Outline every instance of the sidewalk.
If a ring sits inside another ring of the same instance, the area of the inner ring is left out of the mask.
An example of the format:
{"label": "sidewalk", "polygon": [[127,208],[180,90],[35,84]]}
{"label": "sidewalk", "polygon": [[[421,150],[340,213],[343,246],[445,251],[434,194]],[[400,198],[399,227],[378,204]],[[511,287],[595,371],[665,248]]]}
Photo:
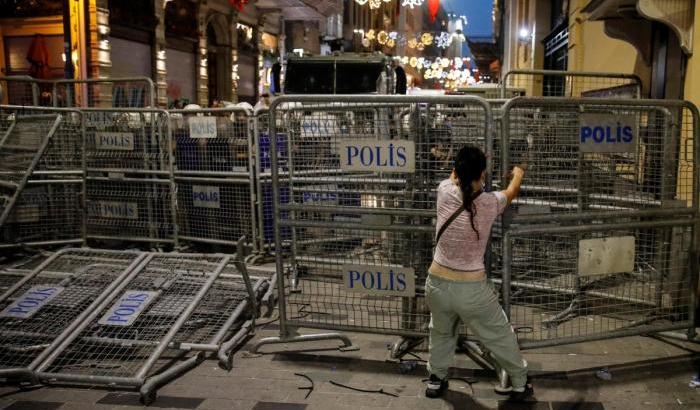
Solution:
{"label": "sidewalk", "polygon": [[[693,362],[700,359],[700,346],[676,341],[663,342],[652,338],[634,337],[527,351],[526,355],[534,381],[538,402],[519,405],[504,403],[502,397],[493,392],[494,376],[478,368],[462,354],[452,375],[464,379],[451,381],[450,390],[444,399],[430,400],[423,397],[426,351],[417,351],[414,363],[402,365],[389,360],[388,346],[395,338],[387,336],[348,333],[353,342],[360,347],[359,351],[339,352],[335,341],[265,346],[261,355],[250,355],[247,348],[258,338],[278,335],[277,324],[270,324],[259,330],[254,338],[235,355],[234,367],[230,373],[220,369],[215,361],[210,360],[161,389],[151,408],[252,410],[393,409],[514,409],[551,410],[700,409],[700,390],[687,387],[694,373]],[[53,410],[94,409],[139,409],[138,395],[130,392],[60,386],[21,392],[13,387],[0,387],[0,409],[12,410],[31,409]],[[600,380],[593,374],[603,366],[609,367],[613,380]],[[363,390],[381,390],[386,393],[364,393],[335,385],[331,382]],[[304,374],[313,381],[314,388],[311,392],[298,388],[312,385],[307,379],[294,373]],[[312,329],[301,333],[314,333]]]}

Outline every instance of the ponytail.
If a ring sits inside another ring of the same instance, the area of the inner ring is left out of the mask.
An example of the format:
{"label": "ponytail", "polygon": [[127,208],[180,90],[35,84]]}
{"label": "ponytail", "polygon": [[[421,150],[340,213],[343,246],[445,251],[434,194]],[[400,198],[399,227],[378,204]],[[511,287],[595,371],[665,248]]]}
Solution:
{"label": "ponytail", "polygon": [[469,213],[471,226],[473,230],[476,234],[478,241],[480,238],[479,232],[475,225],[474,220],[476,216],[476,207],[474,206],[474,202],[475,196],[472,190],[471,184],[460,184],[460,189],[462,193],[463,199],[463,206],[465,210]]}
{"label": "ponytail", "polygon": [[463,199],[463,205],[465,210],[469,213],[471,226],[477,236],[478,241],[480,236],[475,224],[474,220],[476,216],[476,208],[473,202],[480,192],[473,192],[472,187],[472,183],[479,180],[486,167],[486,158],[483,152],[478,148],[474,146],[464,146],[458,153],[455,159],[455,163],[454,170],[460,182],[459,184]]}

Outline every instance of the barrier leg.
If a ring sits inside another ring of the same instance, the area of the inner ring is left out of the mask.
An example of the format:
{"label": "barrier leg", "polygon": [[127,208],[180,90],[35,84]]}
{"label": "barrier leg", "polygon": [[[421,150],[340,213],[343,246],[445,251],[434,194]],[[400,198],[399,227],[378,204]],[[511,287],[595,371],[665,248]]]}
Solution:
{"label": "barrier leg", "polygon": [[154,376],[147,379],[140,388],[140,399],[141,403],[147,406],[151,404],[157,397],[157,389],[161,386],[183,373],[190,370],[198,365],[204,360],[204,355],[202,351],[184,361]]}
{"label": "barrier leg", "polygon": [[296,330],[291,330],[285,335],[282,334],[276,337],[263,338],[253,345],[250,351],[252,353],[258,353],[260,348],[265,345],[316,341],[327,340],[340,340],[344,345],[337,349],[343,351],[354,351],[359,350],[359,347],[352,344],[351,340],[346,335],[339,333],[321,333],[317,334],[301,335],[296,332]]}

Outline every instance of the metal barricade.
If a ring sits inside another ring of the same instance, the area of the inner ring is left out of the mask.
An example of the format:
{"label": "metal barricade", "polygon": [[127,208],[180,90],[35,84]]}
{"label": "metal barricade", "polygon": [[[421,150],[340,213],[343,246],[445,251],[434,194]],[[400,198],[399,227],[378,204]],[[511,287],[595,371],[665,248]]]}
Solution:
{"label": "metal barricade", "polygon": [[155,108],[155,87],[153,81],[147,77],[130,77],[126,78],[93,79],[79,80],[54,80],[52,88],[52,99],[54,107],[132,108]]}
{"label": "metal barricade", "polygon": [[515,88],[525,90],[525,96],[556,97],[586,97],[609,98],[641,98],[642,88],[642,80],[634,74],[550,70],[516,69],[505,73],[500,83],[501,91],[501,98],[510,98],[509,91]]}
{"label": "metal barricade", "polygon": [[[511,100],[503,107],[503,171],[525,162],[527,169],[520,195],[504,218],[505,230],[501,254],[503,269],[503,299],[515,327],[523,330],[520,337],[522,347],[536,347],[687,328],[694,335],[695,292],[697,280],[698,192],[699,170],[695,153],[698,149],[698,114],[696,106],[682,101],[536,98],[524,97]],[[513,140],[530,139],[531,144],[513,144]]]}
{"label": "metal barricade", "polygon": [[40,85],[40,81],[28,76],[9,76],[5,77],[0,77],[0,104],[6,105],[25,106],[40,106],[40,102],[41,86],[44,82]]}
{"label": "metal barricade", "polygon": [[176,245],[175,200],[172,167],[172,148],[170,134],[170,122],[168,112],[161,110],[135,109],[116,109],[83,109],[85,124],[86,238],[90,240],[139,242],[154,244],[162,243]]}
{"label": "metal barricade", "polygon": [[506,308],[514,328],[518,331],[521,348],[532,348],[688,328],[694,334],[695,290],[697,267],[693,259],[693,241],[697,220],[691,217],[645,221],[649,218],[631,218],[609,220],[605,223],[583,224],[572,226],[520,226],[507,231],[504,244],[506,260],[503,279],[503,290]]}
{"label": "metal barricade", "polygon": [[177,205],[178,239],[183,242],[235,246],[241,236],[249,237],[254,253],[258,251],[254,168],[253,145],[250,126],[252,113],[242,108],[187,110],[170,111],[172,139],[174,150],[174,175],[177,192]]}
{"label": "metal barricade", "polygon": [[[221,367],[231,371],[233,357],[232,350],[237,347],[254,331],[256,318],[259,314],[258,307],[270,287],[270,277],[250,276],[244,259],[247,254],[245,238],[240,238],[237,244],[237,251],[234,259],[230,260],[210,289],[205,295],[183,327],[173,340],[172,345],[179,349],[187,351],[191,350],[215,353]],[[204,355],[199,354],[200,358],[190,358],[195,362]]]}
{"label": "metal barricade", "polygon": [[[520,220],[543,214],[576,220],[587,214],[620,213],[642,210],[654,210],[656,214],[674,215],[679,212],[697,209],[697,168],[692,144],[697,144],[696,109],[691,104],[674,101],[585,99],[576,100],[556,98],[520,97],[509,101],[503,108],[503,132],[507,139],[501,171],[505,173],[514,165],[524,162],[528,164],[527,176],[522,185],[519,197],[515,203]],[[528,148],[528,137],[533,145]]]}
{"label": "metal barricade", "polygon": [[177,340],[202,340],[189,334],[187,328],[203,318],[194,316],[198,312],[203,315],[211,306],[202,303],[208,296],[213,298],[212,290],[222,271],[232,257],[223,255],[149,253],[138,266],[97,306],[88,313],[85,318],[45,359],[37,368],[35,373],[40,381],[74,383],[140,388],[143,402],[150,403],[155,397],[155,388],[197,364],[197,356],[173,365],[171,353],[179,355]]}
{"label": "metal barricade", "polygon": [[[272,183],[272,149],[276,149],[278,161],[282,163],[281,168],[286,169],[287,155],[287,135],[290,130],[300,131],[303,125],[297,116],[285,116],[276,119],[275,138],[270,137],[270,115],[268,107],[255,110],[253,117],[253,122],[252,126],[255,150],[255,172],[257,237],[257,255],[252,255],[251,262],[261,261],[266,255],[271,255],[274,251],[274,225]],[[284,178],[280,178],[280,201],[289,202],[289,190]],[[282,227],[282,237],[288,239],[290,230]]]}
{"label": "metal barricade", "polygon": [[[275,135],[277,118],[287,118],[286,160],[280,161],[278,150],[272,150],[272,175],[276,249],[288,248],[290,253],[276,252],[278,278],[280,321],[280,337],[261,340],[254,349],[272,343],[338,338],[350,347],[349,339],[338,333],[297,336],[293,330],[298,327],[356,331],[422,337],[427,334],[428,311],[423,298],[423,285],[431,259],[434,244],[435,192],[439,183],[448,177],[452,168],[452,157],[465,144],[479,145],[492,158],[491,114],[489,104],[484,100],[474,97],[337,96],[330,97],[309,96],[305,97],[282,97],[273,102],[270,113],[270,133]],[[300,123],[317,122],[305,130],[294,127],[294,117],[306,117]],[[352,272],[366,274],[364,290],[354,286],[358,283]],[[282,199],[284,182],[289,184],[289,203]],[[355,111],[368,112],[372,115],[349,115]],[[374,168],[361,165],[369,161],[376,161]],[[284,229],[289,230],[289,239],[284,239]],[[370,281],[376,286],[379,280],[379,289],[371,289]],[[370,278],[373,272],[384,276]]]}
{"label": "metal barricade", "polygon": [[0,296],[0,379],[32,379],[34,370],[56,347],[63,338],[71,334],[84,319],[107,295],[111,293],[142,258],[141,253],[77,249],[70,249],[57,252],[20,280],[16,282]]}
{"label": "metal barricade", "polygon": [[[0,135],[7,135],[10,152],[14,152],[12,161],[6,162],[15,167],[21,163],[20,155],[26,155],[22,158],[37,157],[31,173],[19,172],[28,179],[21,189],[0,232],[0,248],[14,247],[24,245],[74,244],[83,242],[82,194],[83,190],[83,139],[82,116],[80,112],[75,110],[35,107],[0,106]],[[34,147],[36,141],[51,130],[51,137],[42,151]],[[58,123],[55,128],[47,129],[49,120],[58,118]]]}

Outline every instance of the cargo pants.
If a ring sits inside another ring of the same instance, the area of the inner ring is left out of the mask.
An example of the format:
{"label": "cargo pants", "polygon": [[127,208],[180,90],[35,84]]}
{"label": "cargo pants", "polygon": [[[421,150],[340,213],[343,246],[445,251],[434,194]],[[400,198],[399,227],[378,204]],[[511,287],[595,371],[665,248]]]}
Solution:
{"label": "cargo pants", "polygon": [[496,294],[489,281],[454,281],[429,274],[425,287],[427,303],[431,311],[428,371],[442,379],[447,377],[449,367],[453,363],[458,335],[457,330],[460,319],[484,346],[489,349],[493,357],[499,365],[510,376],[512,388],[521,388],[526,384],[527,374],[526,364],[519,349],[516,336],[499,302]]}

